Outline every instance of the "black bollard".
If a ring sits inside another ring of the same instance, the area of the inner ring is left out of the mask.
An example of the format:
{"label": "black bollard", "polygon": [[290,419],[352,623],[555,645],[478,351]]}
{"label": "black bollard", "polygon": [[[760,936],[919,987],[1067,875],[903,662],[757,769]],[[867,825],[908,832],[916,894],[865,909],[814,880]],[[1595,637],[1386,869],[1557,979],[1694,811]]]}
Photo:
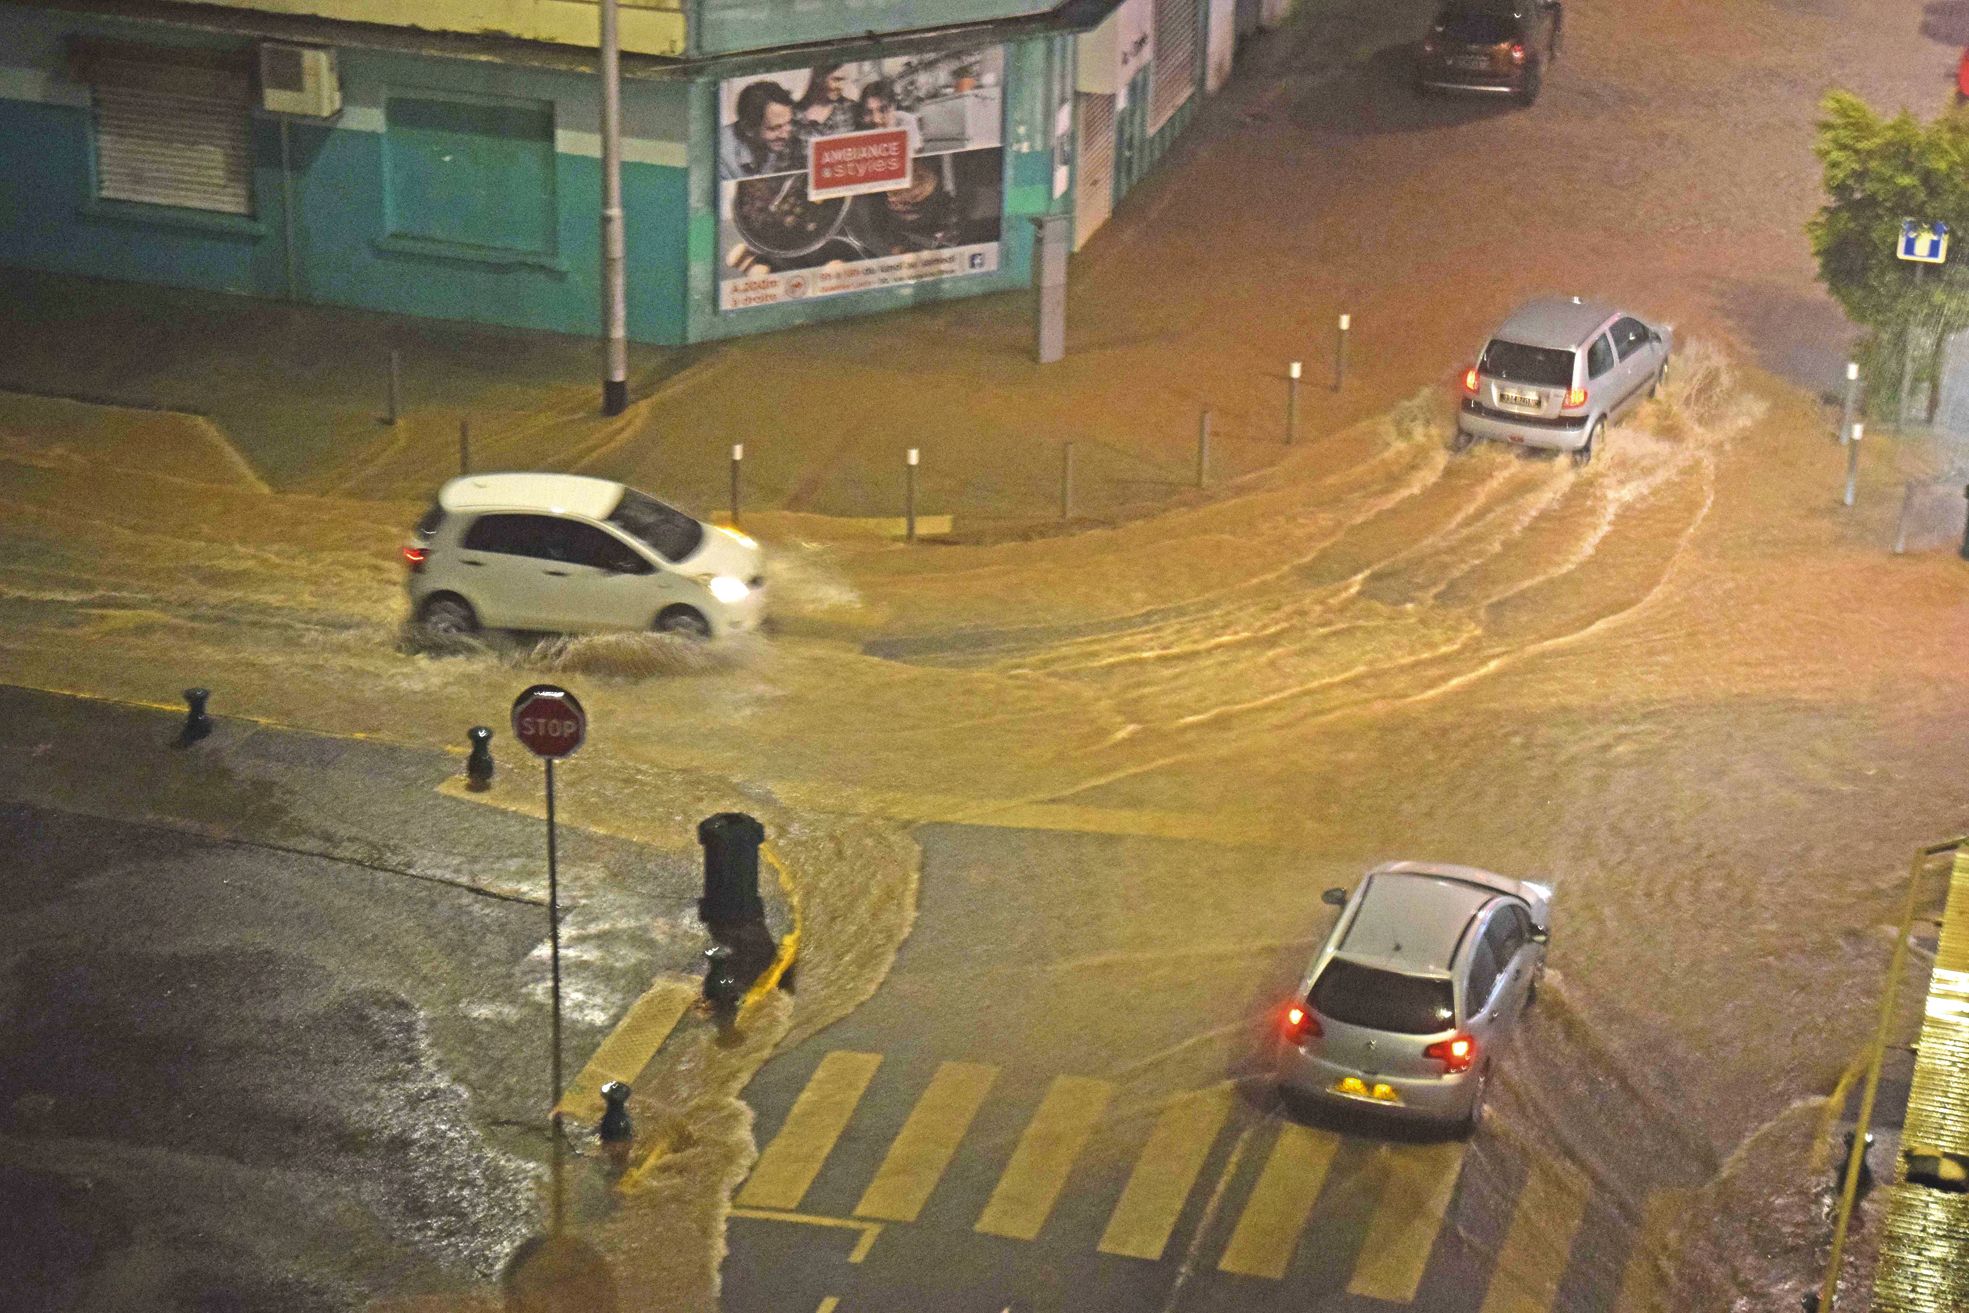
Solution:
{"label": "black bollard", "polygon": [[728,1024],[733,1016],[742,997],[743,991],[732,968],[733,950],[721,944],[705,950],[706,972],[702,990],[705,1000],[724,1024]]}
{"label": "black bollard", "polygon": [[209,690],[202,688],[185,689],[183,695],[188,705],[187,717],[179,738],[179,743],[186,744],[200,741],[211,733],[212,723],[206,712],[206,705],[210,695]]}
{"label": "black bollard", "polygon": [[[1959,552],[1962,559],[1969,560],[1969,519],[1966,518],[1963,542]],[[1969,486],[1965,486],[1965,499],[1969,499]]]}
{"label": "black bollard", "polygon": [[606,1144],[629,1142],[633,1134],[632,1122],[625,1105],[631,1093],[631,1087],[620,1081],[609,1081],[601,1087],[600,1093],[607,1106],[599,1125],[599,1139]]}
{"label": "black bollard", "polygon": [[700,920],[710,928],[715,938],[725,939],[723,928],[764,921],[764,911],[759,892],[759,848],[764,838],[763,826],[754,818],[742,813],[718,813],[700,822],[697,833],[705,854],[704,893],[699,905]]}
{"label": "black bollard", "polygon": [[[1875,1137],[1870,1131],[1865,1138],[1865,1146],[1859,1158],[1855,1195],[1855,1205],[1864,1200],[1874,1183],[1871,1168],[1865,1153],[1874,1145]],[[1843,1187],[1844,1174],[1846,1165],[1852,1158],[1857,1131],[1849,1128],[1844,1135],[1845,1156],[1841,1159],[1838,1189]]]}
{"label": "black bollard", "polygon": [[489,746],[492,730],[483,726],[475,726],[468,731],[471,747],[466,766],[469,790],[483,791],[489,788],[494,774],[495,765]]}

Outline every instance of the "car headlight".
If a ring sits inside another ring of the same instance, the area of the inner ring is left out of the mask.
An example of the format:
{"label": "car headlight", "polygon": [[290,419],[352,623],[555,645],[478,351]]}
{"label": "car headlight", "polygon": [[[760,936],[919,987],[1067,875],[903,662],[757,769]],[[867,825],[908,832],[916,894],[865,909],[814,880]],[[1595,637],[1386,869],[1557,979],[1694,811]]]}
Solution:
{"label": "car headlight", "polygon": [[734,604],[744,599],[750,590],[746,582],[736,577],[727,575],[719,575],[710,578],[707,582],[708,589],[714,598],[720,602],[728,604]]}

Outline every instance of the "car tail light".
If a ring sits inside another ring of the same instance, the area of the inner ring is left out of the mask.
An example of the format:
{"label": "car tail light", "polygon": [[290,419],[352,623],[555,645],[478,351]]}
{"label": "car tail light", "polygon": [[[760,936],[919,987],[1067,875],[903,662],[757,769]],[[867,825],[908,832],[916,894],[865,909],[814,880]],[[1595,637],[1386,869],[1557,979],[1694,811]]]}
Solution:
{"label": "car tail light", "polygon": [[1428,1046],[1424,1051],[1424,1056],[1444,1062],[1446,1072],[1456,1073],[1468,1070],[1474,1061],[1476,1054],[1476,1045],[1472,1036],[1458,1035],[1447,1040],[1439,1041]]}
{"label": "car tail light", "polygon": [[420,573],[430,553],[428,549],[422,547],[406,545],[401,549],[401,553],[411,573]]}
{"label": "car tail light", "polygon": [[1438,40],[1436,34],[1432,31],[1423,38],[1421,46],[1422,53],[1433,54],[1438,50]]}
{"label": "car tail light", "polygon": [[1467,369],[1463,377],[1463,387],[1465,392],[1471,395],[1476,395],[1479,391],[1479,370],[1474,366]]}
{"label": "car tail light", "polygon": [[1585,388],[1572,388],[1567,391],[1564,398],[1563,407],[1569,409],[1582,407],[1587,404],[1588,392]]}
{"label": "car tail light", "polygon": [[1305,1006],[1293,1005],[1286,1010],[1284,1020],[1284,1032],[1287,1039],[1294,1044],[1303,1043],[1306,1039],[1320,1036],[1324,1033],[1317,1017]]}
{"label": "car tail light", "polygon": [[1515,42],[1510,46],[1509,53],[1511,61],[1514,65],[1521,65],[1525,63],[1526,57],[1526,46],[1521,42]]}

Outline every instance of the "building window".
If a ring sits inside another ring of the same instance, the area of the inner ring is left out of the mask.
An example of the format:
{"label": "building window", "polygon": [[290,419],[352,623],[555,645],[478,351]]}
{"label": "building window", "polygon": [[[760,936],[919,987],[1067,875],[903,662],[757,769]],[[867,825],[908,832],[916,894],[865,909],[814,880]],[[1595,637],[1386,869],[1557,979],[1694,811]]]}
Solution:
{"label": "building window", "polygon": [[557,227],[553,103],[439,95],[391,95],[387,100],[385,137],[388,233],[391,239],[478,251],[550,256],[555,252]]}
{"label": "building window", "polygon": [[243,53],[93,41],[76,43],[71,49],[73,69],[91,92],[96,197],[101,200],[163,206],[245,216],[252,214],[251,81]]}

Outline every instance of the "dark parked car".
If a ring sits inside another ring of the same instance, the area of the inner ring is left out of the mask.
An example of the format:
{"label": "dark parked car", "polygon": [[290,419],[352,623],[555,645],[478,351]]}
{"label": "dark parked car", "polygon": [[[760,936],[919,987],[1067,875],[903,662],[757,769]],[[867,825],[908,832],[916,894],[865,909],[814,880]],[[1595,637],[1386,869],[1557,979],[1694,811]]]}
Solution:
{"label": "dark parked car", "polygon": [[1558,58],[1563,16],[1559,0],[1446,0],[1422,43],[1416,73],[1417,89],[1427,92],[1441,90],[1511,95],[1523,105],[1533,104],[1541,89],[1545,65]]}

